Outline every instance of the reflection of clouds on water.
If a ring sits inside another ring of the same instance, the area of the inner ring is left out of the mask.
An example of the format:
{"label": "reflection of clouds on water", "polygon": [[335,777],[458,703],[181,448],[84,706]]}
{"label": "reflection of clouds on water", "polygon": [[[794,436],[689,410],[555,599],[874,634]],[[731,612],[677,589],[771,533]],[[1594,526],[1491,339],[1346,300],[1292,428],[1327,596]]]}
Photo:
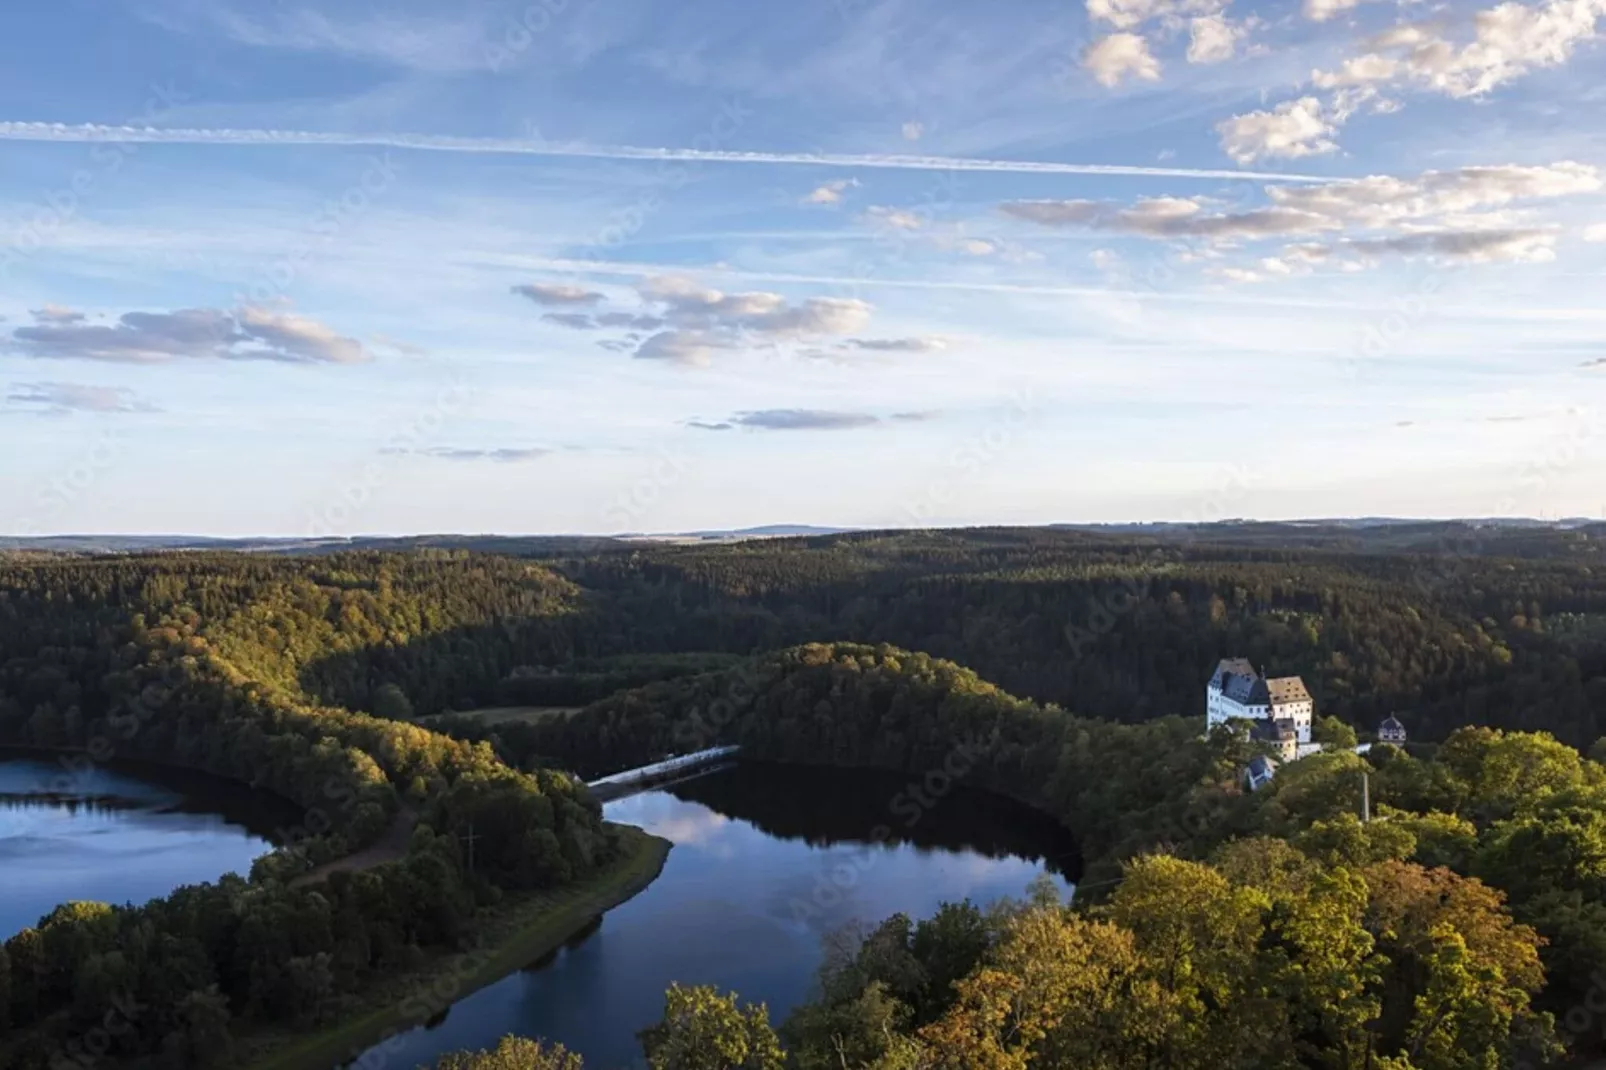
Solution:
{"label": "reflection of clouds on water", "polygon": [[65,791],[61,768],[46,762],[0,758],[0,885],[0,940],[33,923],[63,901],[81,899],[114,903],[142,903],[182,885],[212,881],[229,872],[248,874],[253,860],[270,848],[265,839],[219,813],[206,810],[211,800],[110,770],[93,770],[70,786],[84,794]]}
{"label": "reflection of clouds on water", "polygon": [[700,805],[682,802],[669,794],[649,793],[622,800],[607,809],[607,819],[636,825],[655,835],[662,836],[678,846],[695,848],[718,857],[731,857],[735,847],[728,842],[731,833],[736,831],[735,824],[728,818]]}

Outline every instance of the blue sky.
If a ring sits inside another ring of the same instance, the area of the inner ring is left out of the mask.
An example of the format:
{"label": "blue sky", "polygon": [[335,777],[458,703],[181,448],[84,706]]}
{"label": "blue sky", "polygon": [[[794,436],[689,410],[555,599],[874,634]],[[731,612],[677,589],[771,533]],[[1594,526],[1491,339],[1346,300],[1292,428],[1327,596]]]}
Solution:
{"label": "blue sky", "polygon": [[843,0],[802,5],[647,0],[426,3],[403,0],[63,0],[7,5],[0,35],[0,531],[274,533],[662,531],[781,522],[874,526],[1354,515],[1603,515],[1606,466],[1606,0],[1484,2],[1107,0],[1064,3]]}

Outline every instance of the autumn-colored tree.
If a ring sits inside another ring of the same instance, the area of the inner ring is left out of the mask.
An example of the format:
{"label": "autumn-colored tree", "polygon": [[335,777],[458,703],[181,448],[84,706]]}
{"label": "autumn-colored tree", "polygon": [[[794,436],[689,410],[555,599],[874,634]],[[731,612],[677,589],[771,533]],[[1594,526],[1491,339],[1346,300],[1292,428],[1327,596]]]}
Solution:
{"label": "autumn-colored tree", "polygon": [[581,1056],[568,1051],[562,1044],[548,1044],[527,1038],[509,1035],[502,1038],[494,1049],[448,1053],[435,1064],[435,1070],[584,1070]]}
{"label": "autumn-colored tree", "polygon": [[653,1070],[780,1070],[785,1060],[781,1045],[768,1020],[767,1008],[763,1005],[740,1004],[736,993],[721,994],[710,986],[685,987],[675,983],[666,991],[664,1016],[659,1023],[639,1033],[646,1059]]}

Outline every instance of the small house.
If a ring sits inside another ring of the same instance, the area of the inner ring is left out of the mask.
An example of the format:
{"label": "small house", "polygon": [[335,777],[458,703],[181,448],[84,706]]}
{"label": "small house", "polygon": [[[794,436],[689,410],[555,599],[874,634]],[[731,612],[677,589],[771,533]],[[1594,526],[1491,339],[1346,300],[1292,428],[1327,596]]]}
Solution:
{"label": "small house", "polygon": [[1245,770],[1245,779],[1246,785],[1250,791],[1257,791],[1268,784],[1273,780],[1278,764],[1275,760],[1263,755],[1256,755],[1249,762]]}
{"label": "small house", "polygon": [[1403,724],[1395,716],[1391,715],[1380,723],[1377,734],[1378,740],[1382,742],[1397,744],[1404,744],[1407,740],[1407,732]]}

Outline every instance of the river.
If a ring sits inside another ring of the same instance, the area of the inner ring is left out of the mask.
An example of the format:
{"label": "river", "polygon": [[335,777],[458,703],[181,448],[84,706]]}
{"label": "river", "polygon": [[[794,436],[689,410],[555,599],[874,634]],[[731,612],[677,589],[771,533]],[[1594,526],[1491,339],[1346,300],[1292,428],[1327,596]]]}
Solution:
{"label": "river", "polygon": [[[822,937],[853,922],[875,922],[900,911],[920,919],[947,901],[1021,897],[1034,878],[1047,871],[1064,894],[1079,861],[1066,832],[1042,815],[992,795],[956,790],[926,809],[908,807],[905,778],[873,773],[744,763],[682,784],[615,801],[605,808],[609,820],[636,825],[675,843],[663,873],[647,890],[609,913],[555,954],[460,1001],[432,1025],[391,1039],[361,1060],[363,1065],[408,1070],[449,1050],[492,1046],[505,1034],[546,1037],[584,1055],[588,1070],[642,1065],[634,1033],[661,1016],[663,991],[670,983],[713,984],[768,1004],[774,1023],[807,996],[822,956]],[[876,836],[878,826],[895,830],[891,837]]]}
{"label": "river", "polygon": [[[873,923],[899,911],[920,919],[945,901],[1017,898],[1045,871],[1065,893],[1079,863],[1074,843],[1047,817],[992,795],[956,790],[928,805],[913,804],[905,778],[876,773],[743,763],[696,779],[607,804],[608,819],[641,827],[674,843],[662,876],[639,895],[600,918],[556,953],[458,1002],[432,1024],[391,1039],[364,1059],[364,1065],[409,1070],[451,1049],[493,1046],[506,1033],[549,1038],[585,1055],[587,1070],[642,1066],[634,1033],[661,1015],[663,990],[672,982],[712,984],[768,1004],[775,1024],[810,992],[826,935],[852,923]],[[142,765],[70,771],[57,759],[0,752],[0,940],[70,899],[140,903],[182,886],[248,871],[253,859],[269,850],[274,829],[295,823],[293,807],[213,778]]]}
{"label": "river", "polygon": [[293,806],[212,777],[144,765],[93,766],[79,759],[29,755],[0,750],[0,940],[36,923],[62,901],[81,900],[140,904],[185,885],[214,881],[228,872],[248,874],[252,861],[273,848],[269,840],[276,828],[294,827],[298,820]]}

